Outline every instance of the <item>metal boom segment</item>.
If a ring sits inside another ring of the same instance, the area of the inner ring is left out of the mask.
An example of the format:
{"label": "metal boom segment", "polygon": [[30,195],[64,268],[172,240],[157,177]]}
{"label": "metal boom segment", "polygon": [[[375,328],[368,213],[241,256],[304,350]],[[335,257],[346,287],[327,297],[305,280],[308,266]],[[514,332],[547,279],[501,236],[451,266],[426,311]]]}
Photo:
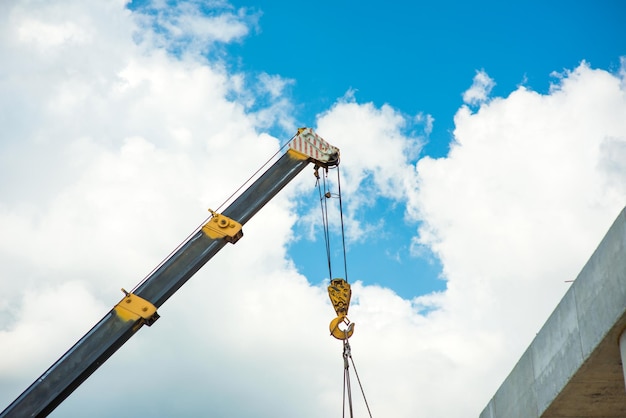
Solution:
{"label": "metal boom segment", "polygon": [[[229,236],[229,228],[239,228],[249,220],[300,172],[310,162],[320,166],[336,166],[339,162],[339,150],[327,143],[309,128],[301,128],[290,142],[288,151],[283,155],[230,205],[221,214],[217,214],[173,253],[131,293],[127,293],[123,299],[0,414],[0,418],[19,417],[41,417],[49,414],[144,325],[150,326],[159,316],[156,310],[201,268],[206,263],[229,242],[235,242],[242,234],[240,230]],[[218,232],[224,228],[224,235]],[[216,226],[210,223],[215,220]]]}

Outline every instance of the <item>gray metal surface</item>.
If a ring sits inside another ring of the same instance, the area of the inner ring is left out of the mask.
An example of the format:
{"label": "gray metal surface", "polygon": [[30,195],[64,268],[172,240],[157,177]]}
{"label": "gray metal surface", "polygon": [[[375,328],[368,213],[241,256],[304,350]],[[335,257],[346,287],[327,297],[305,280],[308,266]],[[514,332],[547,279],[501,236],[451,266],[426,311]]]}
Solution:
{"label": "gray metal surface", "polygon": [[[53,410],[132,336],[143,326],[141,321],[122,321],[112,310],[0,414],[1,418],[46,416]],[[227,243],[222,239],[213,240],[200,231],[195,234],[176,251],[136,289],[135,294],[149,301],[158,308],[171,296]],[[222,213],[244,225],[249,220],[307,165],[308,161],[294,158],[287,152],[275,163]]]}

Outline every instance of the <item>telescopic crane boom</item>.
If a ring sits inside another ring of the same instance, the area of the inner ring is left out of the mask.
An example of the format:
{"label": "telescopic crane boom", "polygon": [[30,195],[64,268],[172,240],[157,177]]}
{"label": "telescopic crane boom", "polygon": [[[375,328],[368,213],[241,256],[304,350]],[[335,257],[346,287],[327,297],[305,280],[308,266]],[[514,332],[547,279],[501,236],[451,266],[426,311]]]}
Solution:
{"label": "telescopic crane boom", "polygon": [[124,298],[0,414],[0,418],[44,417],[49,414],[144,325],[152,325],[159,317],[157,309],[218,252],[229,242],[234,243],[243,235],[241,227],[248,221],[304,168],[310,163],[323,167],[331,167],[339,164],[339,150],[325,141],[309,128],[301,128],[288,144],[288,150],[220,214],[213,212],[213,217],[174,252],[131,293],[125,291]]}

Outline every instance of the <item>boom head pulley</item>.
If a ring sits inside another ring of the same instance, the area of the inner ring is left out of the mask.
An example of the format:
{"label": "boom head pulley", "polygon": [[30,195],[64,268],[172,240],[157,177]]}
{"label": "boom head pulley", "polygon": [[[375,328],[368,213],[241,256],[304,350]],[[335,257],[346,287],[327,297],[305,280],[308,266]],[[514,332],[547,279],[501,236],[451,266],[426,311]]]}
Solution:
{"label": "boom head pulley", "polygon": [[318,166],[327,168],[337,166],[339,162],[340,153],[338,148],[330,144],[314,132],[312,128],[299,128],[297,133],[289,143],[289,152],[315,163]]}

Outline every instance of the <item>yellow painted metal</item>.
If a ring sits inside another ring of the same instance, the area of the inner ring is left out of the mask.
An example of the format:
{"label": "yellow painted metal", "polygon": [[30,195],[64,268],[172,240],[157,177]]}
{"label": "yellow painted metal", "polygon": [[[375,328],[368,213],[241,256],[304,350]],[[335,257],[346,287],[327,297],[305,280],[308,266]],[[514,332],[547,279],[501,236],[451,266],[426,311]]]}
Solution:
{"label": "yellow painted metal", "polygon": [[341,278],[334,278],[330,283],[328,287],[328,293],[332,304],[338,316],[346,316],[347,315],[351,297],[351,291],[350,286],[348,282]]}
{"label": "yellow painted metal", "polygon": [[134,294],[128,292],[123,289],[121,290],[125,293],[125,297],[114,307],[114,310],[119,318],[120,318],[124,321],[137,321],[142,319],[145,324],[150,325],[158,319],[157,308],[150,302]]}
{"label": "yellow painted metal", "polygon": [[311,157],[307,155],[294,149],[291,149],[291,148],[287,150],[287,154],[294,159],[299,160],[307,160]]}
{"label": "yellow painted metal", "polygon": [[[328,293],[334,309],[337,314],[336,318],[332,320],[329,327],[331,335],[338,339],[343,340],[351,337],[354,331],[355,324],[350,322],[347,316],[349,306],[351,297],[351,289],[349,283],[343,279],[339,278],[334,278],[330,283],[328,287]],[[338,325],[342,322],[348,326],[345,330],[341,330]]]}
{"label": "yellow painted metal", "polygon": [[237,241],[243,236],[242,225],[238,222],[221,214],[215,212],[209,209],[213,216],[202,228],[202,231],[208,236],[213,239],[218,239],[222,238],[231,243],[235,243]]}
{"label": "yellow painted metal", "polygon": [[[340,340],[345,340],[351,337],[354,331],[355,324],[350,322],[346,316],[342,315],[335,317],[331,322],[329,326],[330,332],[332,336]],[[343,322],[348,327],[344,330],[339,328],[339,324]]]}

